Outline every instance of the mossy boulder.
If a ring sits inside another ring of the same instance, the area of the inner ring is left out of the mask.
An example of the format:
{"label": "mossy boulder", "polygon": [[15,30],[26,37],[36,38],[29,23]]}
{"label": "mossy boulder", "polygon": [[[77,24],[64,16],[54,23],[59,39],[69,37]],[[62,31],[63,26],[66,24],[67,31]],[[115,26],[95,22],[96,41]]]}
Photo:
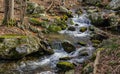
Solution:
{"label": "mossy boulder", "polygon": [[69,53],[73,51],[75,51],[75,49],[76,49],[74,45],[68,41],[64,41],[63,43],[62,41],[62,45],[65,51]]}
{"label": "mossy boulder", "polygon": [[57,65],[58,68],[63,71],[68,71],[74,69],[75,67],[72,63],[68,62],[58,62]]}
{"label": "mossy boulder", "polygon": [[31,37],[33,36],[29,37],[27,36],[13,35],[2,35],[1,37],[0,35],[0,39],[4,39],[3,40],[0,44],[0,58],[5,59],[18,59],[23,57],[34,52],[39,51],[40,44],[39,43],[40,40],[36,37]]}
{"label": "mossy boulder", "polygon": [[81,27],[79,31],[82,32],[83,32],[87,31],[87,27]]}
{"label": "mossy boulder", "polygon": [[120,8],[120,0],[110,0],[112,1],[108,4],[107,8],[115,10],[119,10]]}

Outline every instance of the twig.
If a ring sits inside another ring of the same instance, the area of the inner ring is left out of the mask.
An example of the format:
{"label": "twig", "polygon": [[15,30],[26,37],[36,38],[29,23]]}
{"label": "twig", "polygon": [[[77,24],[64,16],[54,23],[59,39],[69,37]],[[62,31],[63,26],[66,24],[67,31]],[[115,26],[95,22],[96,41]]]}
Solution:
{"label": "twig", "polygon": [[52,2],[48,8],[46,9],[46,13],[47,12],[51,9],[54,4],[54,0],[52,0]]}

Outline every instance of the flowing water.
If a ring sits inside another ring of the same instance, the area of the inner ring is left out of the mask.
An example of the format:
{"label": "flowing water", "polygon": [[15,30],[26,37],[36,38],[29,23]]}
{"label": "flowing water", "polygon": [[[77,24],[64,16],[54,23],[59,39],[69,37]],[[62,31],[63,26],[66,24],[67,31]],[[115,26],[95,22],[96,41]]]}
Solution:
{"label": "flowing water", "polygon": [[[90,58],[89,57],[92,55],[92,51],[93,52],[95,48],[91,46],[93,45],[92,44],[90,40],[90,35],[89,26],[91,26],[90,20],[88,19],[87,18],[85,14],[84,15],[78,16],[74,16],[74,17],[69,19],[68,22],[68,27],[66,30],[63,30],[59,32],[61,34],[65,36],[69,36],[68,40],[72,42],[76,47],[76,51],[74,51],[70,53],[65,52],[62,46],[60,41],[55,41],[53,42],[53,46],[55,53],[50,56],[45,56],[42,58],[36,61],[22,62],[21,65],[18,66],[17,71],[18,69],[21,73],[25,71],[29,71],[34,70],[41,67],[48,67],[48,66],[52,69],[51,71],[47,70],[49,71],[46,70],[42,72],[38,73],[41,74],[55,74],[56,69],[56,65],[59,61],[59,58],[66,57],[71,57],[71,59],[70,60],[66,60],[77,65],[80,63],[82,63],[86,60]],[[86,46],[78,47],[80,46],[75,43],[81,41],[83,41],[87,43],[87,45]],[[87,27],[87,30],[85,32],[81,32],[78,30],[83,27]],[[87,52],[88,54],[88,56],[83,56],[85,57],[80,56],[81,52]],[[69,31],[68,29],[70,26],[71,28],[71,26],[75,28],[75,31]],[[70,21],[71,21],[75,24],[73,25],[72,26],[69,22]]]}

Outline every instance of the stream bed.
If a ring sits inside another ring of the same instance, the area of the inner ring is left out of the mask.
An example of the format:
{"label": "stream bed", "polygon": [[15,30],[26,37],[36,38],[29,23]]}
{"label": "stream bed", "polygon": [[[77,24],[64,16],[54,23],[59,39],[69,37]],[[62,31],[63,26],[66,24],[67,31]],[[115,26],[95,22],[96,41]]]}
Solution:
{"label": "stream bed", "polygon": [[[90,33],[89,28],[91,25],[90,21],[91,20],[87,19],[86,14],[84,14],[80,16],[74,16],[74,17],[69,19],[68,21],[72,21],[75,24],[71,24],[68,22],[68,28],[59,32],[60,34],[65,36],[66,37],[64,41],[68,41],[73,44],[76,48],[75,51],[68,53],[65,51],[64,50],[64,49],[61,43],[61,40],[57,41],[59,40],[54,40],[52,44],[52,48],[53,48],[55,53],[49,56],[45,56],[35,61],[20,62],[22,63],[19,66],[18,64],[17,71],[19,71],[21,73],[27,72],[29,73],[37,69],[39,70],[39,69],[41,70],[39,74],[56,74],[56,73],[58,69],[56,68],[56,64],[58,63],[60,58],[68,57],[72,58],[68,60],[65,61],[72,63],[75,63],[73,64],[78,65],[91,57],[93,52],[96,49],[92,46],[92,42],[90,40],[90,35],[91,31]],[[85,42],[86,45],[84,46],[79,45],[78,42],[82,42],[80,41]],[[89,55],[85,56],[81,56],[81,54],[84,52],[85,52]],[[81,32],[80,28],[85,28],[87,29],[83,32]],[[43,68],[43,72],[42,70]]]}

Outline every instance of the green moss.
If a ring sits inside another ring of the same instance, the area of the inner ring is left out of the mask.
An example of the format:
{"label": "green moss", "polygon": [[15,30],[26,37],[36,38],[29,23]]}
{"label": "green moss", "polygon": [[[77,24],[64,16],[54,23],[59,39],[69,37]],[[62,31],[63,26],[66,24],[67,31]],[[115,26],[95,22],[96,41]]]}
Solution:
{"label": "green moss", "polygon": [[81,27],[80,30],[80,32],[85,32],[87,29],[87,27]]}
{"label": "green moss", "polygon": [[66,21],[67,17],[66,16],[63,18],[59,18],[55,19],[54,24],[56,24],[56,25],[61,27],[62,31],[63,30],[67,28],[67,22]]}
{"label": "green moss", "polygon": [[16,22],[17,21],[10,19],[8,22],[5,18],[2,23],[8,26],[15,26]]}
{"label": "green moss", "polygon": [[80,45],[85,46],[87,44],[85,42],[81,41],[77,43]]}
{"label": "green moss", "polygon": [[29,21],[31,24],[39,26],[37,25],[41,25],[41,22],[38,20],[34,18],[30,18]]}
{"label": "green moss", "polygon": [[48,28],[48,31],[51,32],[57,32],[61,30],[62,30],[60,26],[57,26],[53,24],[54,25],[50,25]]}
{"label": "green moss", "polygon": [[2,35],[1,34],[0,39],[9,38],[27,38],[27,36],[23,35],[11,34],[4,34],[6,35]]}
{"label": "green moss", "polygon": [[102,42],[99,40],[92,40],[91,39],[92,43],[100,44]]}
{"label": "green moss", "polygon": [[64,57],[62,58],[58,59],[60,60],[70,60],[72,58],[68,57]]}
{"label": "green moss", "polygon": [[57,65],[57,67],[61,69],[63,71],[67,71],[75,68],[75,67],[72,63],[68,62],[58,62]]}

